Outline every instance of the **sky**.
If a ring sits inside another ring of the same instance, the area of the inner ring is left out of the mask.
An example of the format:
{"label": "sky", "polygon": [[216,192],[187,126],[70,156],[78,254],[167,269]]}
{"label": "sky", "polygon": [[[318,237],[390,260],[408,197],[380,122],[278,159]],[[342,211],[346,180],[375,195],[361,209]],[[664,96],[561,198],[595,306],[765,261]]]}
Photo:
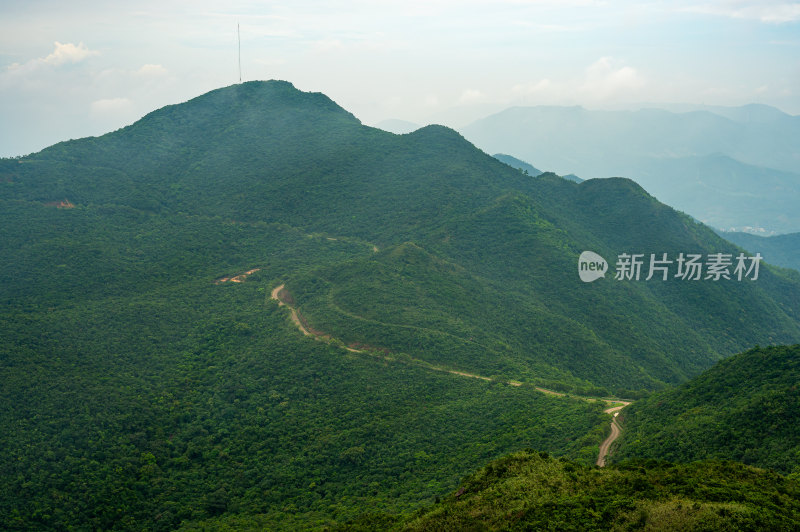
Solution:
{"label": "sky", "polygon": [[205,0],[0,0],[0,157],[28,154],[63,140],[101,134],[132,123],[149,112],[240,81],[237,30],[239,24],[242,80],[285,79],[304,91],[323,92],[368,125],[395,118],[420,124],[443,123],[455,128],[513,105],[582,105],[590,109],[635,107],[645,104],[683,103],[733,106],[751,103],[769,104],[793,115],[800,115],[800,2],[773,0],[624,1],[578,0],[459,0],[345,1],[297,0],[290,2],[235,0],[216,2]]}

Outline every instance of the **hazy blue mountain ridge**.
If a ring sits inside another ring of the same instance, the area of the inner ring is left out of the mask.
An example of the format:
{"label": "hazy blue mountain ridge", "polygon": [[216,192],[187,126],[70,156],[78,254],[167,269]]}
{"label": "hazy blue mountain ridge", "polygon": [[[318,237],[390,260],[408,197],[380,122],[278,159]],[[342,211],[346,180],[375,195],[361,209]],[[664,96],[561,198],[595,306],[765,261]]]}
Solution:
{"label": "hazy blue mountain ridge", "polygon": [[800,149],[794,139],[800,138],[800,118],[763,106],[747,106],[740,108],[714,108],[677,112],[655,109],[632,111],[597,111],[576,107],[515,107],[477,121],[461,130],[467,138],[486,151],[507,153],[562,174],[575,173],[585,178],[624,176],[635,180],[662,201],[716,227],[725,228],[763,228],[771,232],[791,232],[800,230],[800,220],[794,207],[800,200]]}
{"label": "hazy blue mountain ridge", "polygon": [[761,253],[769,263],[800,271],[800,233],[777,235],[768,237],[738,232],[719,232],[722,237],[753,253]]}

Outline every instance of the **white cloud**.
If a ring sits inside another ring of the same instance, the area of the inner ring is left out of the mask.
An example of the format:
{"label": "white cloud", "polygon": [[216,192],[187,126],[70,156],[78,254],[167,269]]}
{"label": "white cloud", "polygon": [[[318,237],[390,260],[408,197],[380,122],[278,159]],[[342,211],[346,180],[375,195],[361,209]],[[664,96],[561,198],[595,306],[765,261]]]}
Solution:
{"label": "white cloud", "polygon": [[137,76],[150,78],[163,76],[168,73],[166,68],[159,64],[145,64],[133,73]]}
{"label": "white cloud", "polygon": [[610,57],[602,57],[586,69],[586,80],[580,90],[589,98],[603,100],[617,96],[629,94],[638,90],[645,86],[645,80],[633,67],[625,66],[616,66],[616,61]]}
{"label": "white cloud", "polygon": [[19,75],[25,75],[46,66],[58,66],[70,63],[75,64],[83,61],[90,56],[100,55],[98,51],[90,50],[85,44],[81,42],[77,45],[70,43],[63,44],[57,41],[54,44],[54,51],[45,57],[36,58],[28,61],[23,64],[17,63],[10,64],[7,68],[7,72]]}
{"label": "white cloud", "polygon": [[42,60],[45,63],[58,66],[67,63],[77,63],[91,56],[99,55],[99,52],[91,50],[82,42],[77,45],[70,43],[61,43],[57,41],[54,44],[54,51]]}

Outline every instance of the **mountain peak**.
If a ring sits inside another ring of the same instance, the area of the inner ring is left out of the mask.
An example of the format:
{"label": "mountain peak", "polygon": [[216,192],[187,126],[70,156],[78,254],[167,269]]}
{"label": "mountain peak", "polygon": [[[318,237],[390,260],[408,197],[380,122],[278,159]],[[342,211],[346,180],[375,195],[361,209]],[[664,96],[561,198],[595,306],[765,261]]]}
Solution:
{"label": "mountain peak", "polygon": [[42,151],[37,157],[54,158],[66,157],[73,161],[89,156],[101,155],[112,148],[129,152],[125,159],[132,168],[148,159],[139,156],[143,151],[157,157],[191,159],[188,154],[197,157],[199,152],[211,150],[218,152],[243,149],[247,146],[261,145],[282,138],[304,138],[322,131],[329,135],[344,128],[360,127],[362,122],[322,93],[300,91],[290,82],[278,80],[246,82],[216,89],[181,103],[165,106],[150,113],[131,125],[97,138],[92,137],[59,143]]}
{"label": "mountain peak", "polygon": [[467,150],[471,151],[475,149],[474,145],[466,139],[458,132],[446,126],[436,124],[432,124],[420,128],[406,135],[406,138],[415,141],[416,145],[428,147],[432,147],[454,149]]}
{"label": "mountain peak", "polygon": [[272,114],[279,110],[300,110],[311,111],[315,113],[337,115],[359,125],[360,121],[325,95],[317,92],[305,92],[298,89],[290,82],[281,80],[270,80],[268,81],[250,81],[213,90],[183,103],[164,107],[145,116],[140,122],[152,120],[182,112],[192,113],[199,117],[213,117],[220,120],[237,117],[250,121],[255,118]]}
{"label": "mountain peak", "polygon": [[453,129],[443,125],[435,124],[431,124],[422,127],[410,133],[412,135],[417,135],[421,136],[425,135],[430,136],[437,136],[463,139],[462,135]]}

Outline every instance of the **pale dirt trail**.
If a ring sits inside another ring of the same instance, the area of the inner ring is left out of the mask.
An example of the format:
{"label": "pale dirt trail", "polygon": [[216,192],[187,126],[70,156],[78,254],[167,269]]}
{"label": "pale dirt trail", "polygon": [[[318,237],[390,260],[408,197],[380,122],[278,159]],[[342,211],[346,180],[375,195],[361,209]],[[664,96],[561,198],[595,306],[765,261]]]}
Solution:
{"label": "pale dirt trail", "polygon": [[606,460],[609,455],[609,451],[611,444],[621,435],[621,429],[616,420],[615,416],[611,423],[611,434],[604,440],[600,446],[596,465],[600,467],[604,467],[606,463]]}
{"label": "pale dirt trail", "polygon": [[283,289],[285,285],[281,284],[272,290],[271,295],[271,299],[278,301],[279,306],[283,306],[285,304],[278,298],[278,293]]}
{"label": "pale dirt trail", "polygon": [[[297,312],[292,306],[286,305],[290,309],[291,315],[291,319],[304,335],[309,336],[313,336],[313,334],[304,327],[298,316]],[[284,289],[285,284],[281,284],[271,291],[271,298],[277,301],[280,307],[286,304],[280,299],[279,295],[280,291]]]}
{"label": "pale dirt trail", "polygon": [[620,405],[603,410],[605,413],[614,414],[611,423],[611,434],[604,440],[600,446],[596,465],[600,467],[605,467],[607,458],[610,454],[610,448],[613,443],[621,434],[621,428],[617,421],[617,417],[620,410],[621,410],[631,403],[620,401]]}
{"label": "pale dirt trail", "polygon": [[567,394],[550,390],[539,387],[535,387],[536,390],[540,392],[545,394],[550,395],[561,397],[563,397]]}
{"label": "pale dirt trail", "polygon": [[621,410],[627,406],[631,404],[631,402],[627,401],[614,401],[620,405],[618,406],[614,406],[603,411],[606,413],[615,413]]}
{"label": "pale dirt trail", "polygon": [[241,274],[231,277],[223,277],[215,281],[215,284],[225,283],[226,282],[241,283],[245,281],[248,276],[260,270],[260,268],[255,268]]}

